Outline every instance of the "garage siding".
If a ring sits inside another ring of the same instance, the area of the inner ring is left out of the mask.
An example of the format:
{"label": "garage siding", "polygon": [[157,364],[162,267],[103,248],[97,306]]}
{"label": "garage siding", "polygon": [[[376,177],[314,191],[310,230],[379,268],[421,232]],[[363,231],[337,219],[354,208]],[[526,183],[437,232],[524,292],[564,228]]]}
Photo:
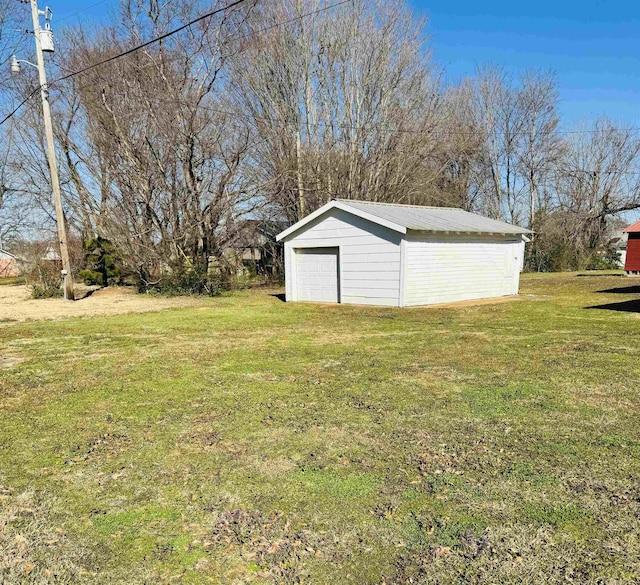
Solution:
{"label": "garage siding", "polygon": [[517,294],[524,253],[524,243],[521,238],[469,236],[426,235],[408,234],[405,251],[405,287],[404,302],[405,306],[412,306],[505,296]]}
{"label": "garage siding", "polygon": [[339,258],[340,266],[340,290],[342,303],[398,306],[400,297],[400,243],[402,234],[338,209],[333,209],[289,237],[285,243],[286,285],[287,300],[295,300],[295,267],[294,256],[296,248],[306,248],[336,246],[340,248]]}

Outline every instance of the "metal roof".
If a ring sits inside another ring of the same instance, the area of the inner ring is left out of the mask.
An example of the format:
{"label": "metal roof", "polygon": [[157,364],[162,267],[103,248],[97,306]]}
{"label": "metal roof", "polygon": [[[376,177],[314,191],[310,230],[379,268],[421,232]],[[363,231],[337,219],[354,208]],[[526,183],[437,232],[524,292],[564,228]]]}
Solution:
{"label": "metal roof", "polygon": [[640,231],[640,220],[624,229],[623,232],[628,233],[639,233]]}
{"label": "metal roof", "polygon": [[436,232],[461,232],[484,233],[517,234],[530,234],[531,230],[479,215],[457,208],[435,207],[381,203],[339,199],[340,203],[355,209],[375,216],[381,219],[401,226],[409,230]]}
{"label": "metal roof", "polygon": [[370,202],[354,200],[338,199],[328,203],[307,216],[279,234],[276,239],[280,241],[332,209],[336,208],[347,212],[404,234],[408,231],[462,233],[497,234],[515,235],[532,233],[530,230],[475,214],[457,208],[431,207]]}

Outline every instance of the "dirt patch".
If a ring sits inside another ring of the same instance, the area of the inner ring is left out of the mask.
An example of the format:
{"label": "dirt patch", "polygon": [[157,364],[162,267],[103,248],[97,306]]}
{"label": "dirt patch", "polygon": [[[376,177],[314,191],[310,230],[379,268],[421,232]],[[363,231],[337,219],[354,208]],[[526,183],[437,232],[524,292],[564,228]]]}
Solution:
{"label": "dirt patch", "polygon": [[416,307],[408,307],[411,309],[421,309],[460,308],[484,305],[491,305],[517,301],[532,300],[540,300],[539,297],[535,297],[532,295],[521,296],[517,294],[512,296],[499,297],[493,298],[468,300],[420,306]]}
{"label": "dirt patch", "polygon": [[[60,319],[71,317],[84,317],[155,311],[177,307],[193,306],[199,303],[199,299],[187,297],[171,298],[156,297],[148,295],[136,294],[135,290],[119,287],[110,287],[93,292],[80,300],[73,302],[57,299],[36,300],[31,298],[29,289],[25,286],[2,286],[0,290],[0,325],[31,320]],[[3,363],[0,359],[0,368]]]}
{"label": "dirt patch", "polygon": [[18,364],[24,361],[24,358],[17,357],[13,356],[4,356],[0,355],[0,369],[5,368],[9,368]]}

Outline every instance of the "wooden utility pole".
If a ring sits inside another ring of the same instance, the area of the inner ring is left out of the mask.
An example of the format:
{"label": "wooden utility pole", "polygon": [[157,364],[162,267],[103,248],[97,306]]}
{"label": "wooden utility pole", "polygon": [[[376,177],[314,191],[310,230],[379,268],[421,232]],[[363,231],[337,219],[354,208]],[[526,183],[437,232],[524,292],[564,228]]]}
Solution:
{"label": "wooden utility pole", "polygon": [[302,219],[305,215],[305,195],[302,162],[301,138],[299,128],[296,131],[296,156],[298,192],[299,214],[299,219]]}
{"label": "wooden utility pole", "polygon": [[32,15],[36,48],[37,64],[40,85],[47,150],[47,156],[51,179],[51,184],[54,201],[61,260],[62,260],[62,270],[64,294],[64,298],[68,300],[75,300],[74,291],[74,285],[69,256],[66,223],[62,203],[53,130],[45,65],[42,48],[40,20],[40,12],[36,0],[30,0]]}

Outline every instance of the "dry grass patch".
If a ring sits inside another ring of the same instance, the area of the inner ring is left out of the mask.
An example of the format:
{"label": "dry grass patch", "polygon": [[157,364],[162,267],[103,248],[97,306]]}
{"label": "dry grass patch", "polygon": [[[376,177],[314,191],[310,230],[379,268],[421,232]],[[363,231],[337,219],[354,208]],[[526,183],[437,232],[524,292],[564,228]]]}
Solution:
{"label": "dry grass patch", "polygon": [[194,306],[201,304],[201,299],[188,297],[170,298],[136,294],[133,289],[117,287],[111,287],[95,292],[89,296],[73,302],[69,302],[62,299],[53,299],[37,300],[30,298],[30,289],[24,285],[0,286],[0,324],[7,325],[17,322],[44,320],[55,320],[73,317],[93,317],[103,315],[110,315],[156,311],[177,307]]}

